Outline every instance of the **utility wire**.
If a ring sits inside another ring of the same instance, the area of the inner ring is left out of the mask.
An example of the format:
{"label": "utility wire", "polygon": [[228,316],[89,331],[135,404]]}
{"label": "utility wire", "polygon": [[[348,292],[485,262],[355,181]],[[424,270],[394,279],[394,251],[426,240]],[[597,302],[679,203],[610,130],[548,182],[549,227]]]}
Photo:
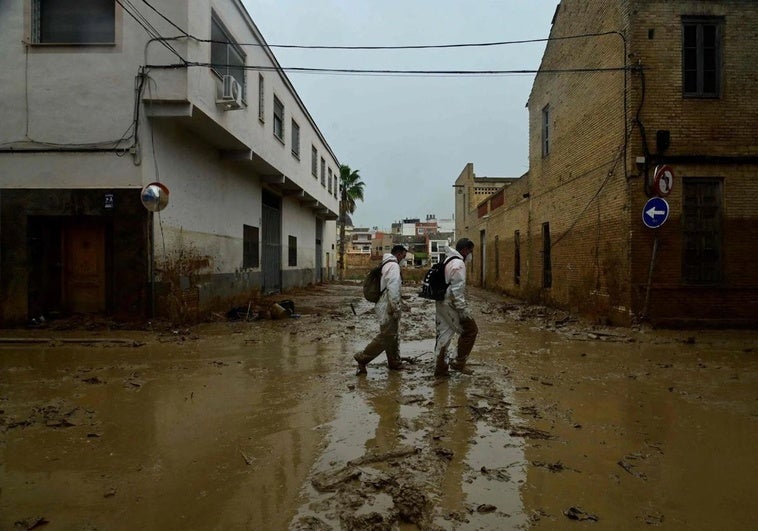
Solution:
{"label": "utility wire", "polygon": [[[186,59],[182,57],[180,53],[167,42],[167,38],[162,36],[158,30],[151,24],[131,2],[130,0],[115,0],[122,8],[125,11],[152,37],[156,40],[160,41],[162,45],[179,58],[182,63],[187,64]],[[128,4],[129,8],[128,9],[124,3]]]}
{"label": "utility wire", "polygon": [[400,50],[433,49],[465,48],[472,47],[488,47],[545,42],[557,40],[563,40],[603,36],[619,34],[615,31],[602,32],[556,37],[503,41],[458,43],[422,45],[311,45],[285,44],[264,44],[260,42],[245,43],[208,39],[202,39],[190,34],[171,20],[146,0],[141,1],[177,30],[184,36],[199,42],[226,44],[233,44],[239,46],[253,46],[273,48],[292,49],[339,50]]}
{"label": "utility wire", "polygon": [[455,76],[478,75],[503,75],[536,74],[579,73],[606,72],[616,72],[632,69],[630,67],[584,68],[546,69],[532,70],[528,69],[516,70],[421,70],[411,69],[407,70],[393,69],[359,69],[337,68],[289,67],[216,64],[207,62],[188,62],[183,64],[155,65],[145,65],[150,69],[173,69],[191,67],[230,68],[257,71],[282,71],[304,73],[351,74],[375,74],[398,75],[444,75]]}

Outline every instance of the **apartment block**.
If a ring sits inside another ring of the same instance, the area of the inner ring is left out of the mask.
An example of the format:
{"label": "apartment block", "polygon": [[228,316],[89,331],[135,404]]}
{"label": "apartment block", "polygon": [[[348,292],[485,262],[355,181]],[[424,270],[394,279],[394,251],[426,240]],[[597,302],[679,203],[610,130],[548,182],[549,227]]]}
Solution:
{"label": "apartment block", "polygon": [[[135,320],[175,309],[201,310],[225,305],[256,292],[271,293],[328,279],[334,275],[339,162],[241,0],[156,1],[148,5],[95,0],[84,3],[71,0],[22,0],[6,3],[0,18],[0,40],[5,51],[0,59],[0,84],[3,88],[0,122],[0,324],[20,324],[33,317],[96,313]],[[163,192],[153,211],[142,204],[155,189]]]}

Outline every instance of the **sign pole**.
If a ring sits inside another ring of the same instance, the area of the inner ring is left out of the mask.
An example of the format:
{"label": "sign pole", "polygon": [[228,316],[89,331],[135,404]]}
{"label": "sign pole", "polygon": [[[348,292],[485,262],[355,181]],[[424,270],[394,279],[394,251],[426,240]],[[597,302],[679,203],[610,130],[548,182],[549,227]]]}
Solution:
{"label": "sign pole", "polygon": [[654,266],[657,252],[658,244],[657,234],[654,240],[651,259],[649,269],[648,280],[647,282],[645,299],[642,316],[643,320],[647,318],[651,285],[652,281]]}

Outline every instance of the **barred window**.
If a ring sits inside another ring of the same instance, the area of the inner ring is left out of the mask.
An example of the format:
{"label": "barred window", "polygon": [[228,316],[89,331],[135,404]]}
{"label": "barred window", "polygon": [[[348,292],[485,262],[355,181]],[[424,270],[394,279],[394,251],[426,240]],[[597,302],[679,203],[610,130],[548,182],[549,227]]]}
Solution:
{"label": "barred window", "polygon": [[683,239],[682,274],[684,282],[699,284],[713,284],[722,281],[722,254],[721,250],[722,230],[722,179],[706,178],[684,178],[683,183]]}

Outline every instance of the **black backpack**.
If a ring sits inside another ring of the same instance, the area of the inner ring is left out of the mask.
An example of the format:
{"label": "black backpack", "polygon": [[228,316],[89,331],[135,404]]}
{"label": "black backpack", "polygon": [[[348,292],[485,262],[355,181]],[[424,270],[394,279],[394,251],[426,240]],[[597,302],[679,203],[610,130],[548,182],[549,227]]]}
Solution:
{"label": "black backpack", "polygon": [[447,289],[449,285],[445,280],[445,267],[452,259],[461,259],[456,256],[451,256],[445,260],[434,264],[426,273],[423,280],[421,290],[419,293],[419,297],[436,301],[440,301],[444,300]]}
{"label": "black backpack", "polygon": [[384,290],[380,289],[382,271],[383,267],[390,262],[396,262],[396,259],[392,258],[383,262],[369,271],[363,281],[363,291],[364,297],[367,301],[375,303],[379,300]]}

